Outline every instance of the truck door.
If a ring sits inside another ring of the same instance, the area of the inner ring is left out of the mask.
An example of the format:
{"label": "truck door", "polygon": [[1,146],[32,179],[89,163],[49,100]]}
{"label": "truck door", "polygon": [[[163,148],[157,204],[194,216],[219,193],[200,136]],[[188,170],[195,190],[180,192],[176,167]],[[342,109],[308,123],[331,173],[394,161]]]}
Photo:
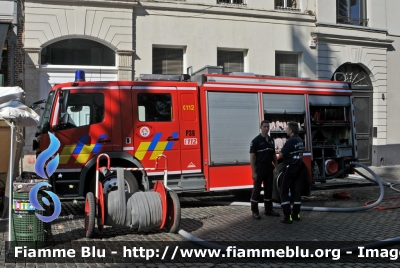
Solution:
{"label": "truck door", "polygon": [[187,87],[181,90],[178,86],[178,101],[179,105],[180,127],[181,139],[180,137],[181,153],[181,157],[182,173],[186,174],[197,173],[201,173],[201,160],[200,145],[199,112],[196,87],[191,88]]}
{"label": "truck door", "polygon": [[[60,140],[60,151],[59,169],[71,169],[82,168],[93,155],[101,152],[112,151],[112,141],[111,118],[111,114],[106,112],[110,107],[109,93],[108,89],[101,90],[97,89],[85,89],[77,90],[75,89],[69,90],[66,113],[70,116],[68,122],[65,126],[61,126],[58,121],[58,126],[53,128],[55,136]],[[55,112],[60,117],[61,110]]]}
{"label": "truck door", "polygon": [[[133,86],[132,102],[134,103],[134,143],[135,157],[142,163],[145,168],[151,168],[155,166],[155,161],[160,154],[166,155],[168,164],[168,174],[181,174],[181,152],[180,139],[181,135],[179,125],[179,117],[177,92],[176,87],[137,86]],[[162,157],[159,162],[159,167],[163,169],[165,160]],[[148,173],[150,176],[160,174],[161,170],[153,172],[149,171]]]}

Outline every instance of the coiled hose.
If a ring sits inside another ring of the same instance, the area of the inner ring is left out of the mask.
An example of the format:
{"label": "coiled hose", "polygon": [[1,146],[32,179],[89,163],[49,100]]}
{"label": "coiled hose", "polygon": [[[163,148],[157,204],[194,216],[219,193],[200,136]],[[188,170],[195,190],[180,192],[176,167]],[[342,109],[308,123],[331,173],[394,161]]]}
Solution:
{"label": "coiled hose", "polygon": [[[383,181],[382,182],[384,186],[387,186],[391,188],[391,189],[395,191],[400,192],[400,190],[395,188],[396,185],[400,185],[400,183],[391,183]],[[359,171],[358,170],[354,170],[355,172],[364,178],[376,184],[378,184],[378,182],[374,179],[368,177]]]}
{"label": "coiled hose", "polygon": [[160,226],[162,221],[162,204],[160,194],[154,191],[130,193],[125,192],[124,168],[116,168],[118,180],[117,181],[118,190],[112,191],[105,195],[105,201],[107,209],[106,216],[106,225],[117,227],[118,226],[127,226],[140,231],[146,231]]}

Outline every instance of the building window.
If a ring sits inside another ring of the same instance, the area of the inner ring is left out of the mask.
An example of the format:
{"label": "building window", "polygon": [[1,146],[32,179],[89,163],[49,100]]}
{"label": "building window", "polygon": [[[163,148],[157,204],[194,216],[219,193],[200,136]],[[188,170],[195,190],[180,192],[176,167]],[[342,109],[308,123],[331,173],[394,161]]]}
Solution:
{"label": "building window", "polygon": [[220,4],[238,4],[245,5],[246,3],[246,1],[244,0],[217,0],[217,3]]}
{"label": "building window", "polygon": [[297,9],[297,0],[275,0],[275,9]]}
{"label": "building window", "polygon": [[3,48],[0,51],[0,87],[2,87],[8,85],[8,76],[7,78],[8,70],[8,55],[7,44],[5,43]]}
{"label": "building window", "polygon": [[222,50],[218,50],[217,53],[217,65],[223,67],[223,72],[229,73],[232,72],[244,72],[244,52],[242,51],[234,51]]}
{"label": "building window", "polygon": [[275,55],[275,75],[277,76],[294,77],[298,77],[298,54],[290,53],[280,53],[276,52]]}
{"label": "building window", "polygon": [[337,24],[347,24],[361,26],[368,26],[368,23],[366,7],[366,0],[337,0]]}
{"label": "building window", "polygon": [[41,52],[41,64],[64,65],[75,65],[98,66],[115,66],[115,52],[111,48],[94,41],[83,39],[67,39],[52,44],[43,48]]}
{"label": "building window", "polygon": [[176,74],[183,74],[183,49],[171,48],[163,48],[153,47],[152,56],[153,63],[152,72],[154,74],[167,74],[171,75]]}

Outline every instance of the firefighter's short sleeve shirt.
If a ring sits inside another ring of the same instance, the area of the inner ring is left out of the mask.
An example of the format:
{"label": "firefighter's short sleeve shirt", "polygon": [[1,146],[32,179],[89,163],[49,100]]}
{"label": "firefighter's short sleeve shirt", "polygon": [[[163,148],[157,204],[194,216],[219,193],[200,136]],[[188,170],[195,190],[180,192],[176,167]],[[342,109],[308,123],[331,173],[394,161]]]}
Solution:
{"label": "firefighter's short sleeve shirt", "polygon": [[265,138],[260,134],[251,141],[250,148],[250,153],[254,153],[256,156],[256,162],[255,162],[257,170],[271,168],[273,167],[272,162],[273,164],[273,156],[275,153],[275,144],[273,139],[269,136]]}
{"label": "firefighter's short sleeve shirt", "polygon": [[302,160],[304,149],[304,145],[302,140],[299,136],[295,134],[287,140],[285,144],[281,150],[282,155],[283,153],[284,160],[284,164],[287,165],[292,165],[290,164],[296,165],[300,165],[302,164]]}

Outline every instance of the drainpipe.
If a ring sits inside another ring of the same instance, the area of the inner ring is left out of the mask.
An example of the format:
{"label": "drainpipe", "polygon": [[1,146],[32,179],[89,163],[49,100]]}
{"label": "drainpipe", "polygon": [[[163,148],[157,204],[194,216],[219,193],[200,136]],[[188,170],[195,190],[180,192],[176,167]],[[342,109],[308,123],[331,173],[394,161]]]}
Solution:
{"label": "drainpipe", "polygon": [[9,81],[10,86],[15,86],[15,50],[17,39],[17,33],[18,13],[18,6],[17,1],[14,1],[13,23],[13,25],[12,23],[13,31],[10,33],[9,44],[11,52],[10,59],[9,67],[10,69],[10,83]]}

